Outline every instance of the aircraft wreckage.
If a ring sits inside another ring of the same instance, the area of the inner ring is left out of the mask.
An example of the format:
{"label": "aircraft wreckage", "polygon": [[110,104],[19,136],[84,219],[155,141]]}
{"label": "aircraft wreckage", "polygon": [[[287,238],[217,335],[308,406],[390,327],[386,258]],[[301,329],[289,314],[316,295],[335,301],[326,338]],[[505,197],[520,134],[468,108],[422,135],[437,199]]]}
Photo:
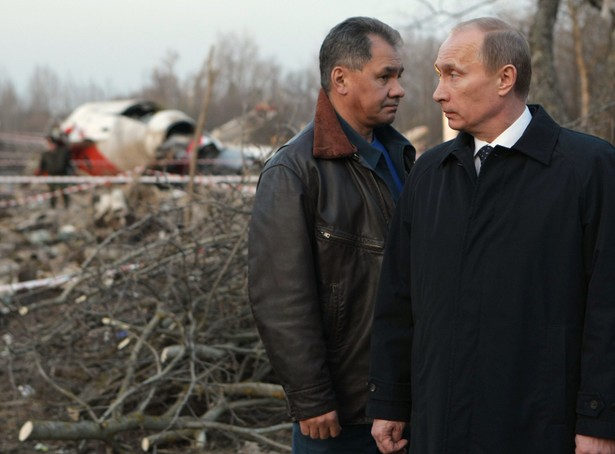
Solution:
{"label": "aircraft wreckage", "polygon": [[[191,117],[179,110],[165,109],[151,101],[135,99],[85,103],[77,108],[54,129],[62,136],[71,151],[72,161],[77,169],[91,175],[113,175],[128,171],[140,166],[144,167],[159,168],[175,173],[187,173],[196,123]],[[198,148],[199,170],[211,174],[240,174],[247,168],[258,164],[260,155],[252,148],[227,147],[211,135],[205,134],[201,136]]]}

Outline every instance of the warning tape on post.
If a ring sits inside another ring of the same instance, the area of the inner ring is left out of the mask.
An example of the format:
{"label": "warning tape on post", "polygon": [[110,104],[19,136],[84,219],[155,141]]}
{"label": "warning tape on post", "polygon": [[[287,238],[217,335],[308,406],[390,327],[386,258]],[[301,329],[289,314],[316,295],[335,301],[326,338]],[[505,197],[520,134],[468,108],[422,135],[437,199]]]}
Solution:
{"label": "warning tape on post", "polygon": [[[228,158],[208,158],[206,159],[198,159],[196,162],[197,165],[210,166],[225,166],[233,168],[241,168],[244,162],[242,159]],[[167,166],[172,166],[176,165],[188,167],[189,165],[189,161],[185,159],[161,159],[153,162],[151,165],[163,168]],[[0,167],[26,166],[32,160],[27,158],[0,158]],[[91,169],[103,166],[106,164],[89,160],[70,159],[73,167],[77,168],[81,167]]]}
{"label": "warning tape on post", "polygon": [[[185,175],[167,174],[162,173],[153,175],[128,175],[106,176],[0,176],[0,184],[62,183],[67,184],[83,184],[85,183],[94,185],[109,184],[124,184],[134,182],[138,182],[146,184],[187,184],[190,180],[190,176]],[[196,175],[193,180],[195,184],[206,185],[233,184],[253,184],[258,180],[258,176],[215,175]]]}

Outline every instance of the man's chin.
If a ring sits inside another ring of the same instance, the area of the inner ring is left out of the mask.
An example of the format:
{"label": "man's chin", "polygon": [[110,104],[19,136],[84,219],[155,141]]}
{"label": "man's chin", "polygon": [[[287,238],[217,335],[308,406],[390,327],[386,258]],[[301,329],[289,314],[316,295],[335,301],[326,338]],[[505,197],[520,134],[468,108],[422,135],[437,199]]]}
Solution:
{"label": "man's chin", "polygon": [[456,131],[461,131],[463,128],[463,124],[462,126],[461,122],[453,120],[454,119],[448,119],[447,123],[449,128]]}
{"label": "man's chin", "polygon": [[392,124],[395,120],[396,116],[396,112],[391,114],[382,116],[380,119],[380,125],[383,126]]}

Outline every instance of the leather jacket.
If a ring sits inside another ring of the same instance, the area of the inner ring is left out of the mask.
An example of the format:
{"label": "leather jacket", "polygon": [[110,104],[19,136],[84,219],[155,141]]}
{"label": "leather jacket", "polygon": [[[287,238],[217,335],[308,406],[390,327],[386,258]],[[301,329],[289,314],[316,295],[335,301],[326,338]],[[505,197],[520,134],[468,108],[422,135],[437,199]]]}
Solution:
{"label": "leather jacket", "polygon": [[[337,410],[341,424],[368,422],[365,415],[372,315],[385,239],[394,207],[394,201],[384,181],[365,165],[356,148],[345,135],[335,112],[325,93],[321,90],[314,120],[267,162],[259,180],[249,233],[249,293],[253,314],[272,366],[286,392],[291,418],[301,420]],[[414,149],[407,140],[389,125],[374,131],[407,176],[414,160]]]}

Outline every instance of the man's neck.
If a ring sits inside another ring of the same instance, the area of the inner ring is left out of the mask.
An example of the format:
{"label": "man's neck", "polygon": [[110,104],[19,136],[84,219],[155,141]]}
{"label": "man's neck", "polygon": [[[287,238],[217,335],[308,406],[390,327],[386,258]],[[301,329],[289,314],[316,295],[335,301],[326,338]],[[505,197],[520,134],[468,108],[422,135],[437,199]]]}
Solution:
{"label": "man's neck", "polygon": [[487,143],[491,143],[519,119],[527,107],[523,101],[510,106],[506,109],[502,110],[498,118],[494,118],[494,123],[492,123],[492,127],[476,133],[472,135],[478,139]]}
{"label": "man's neck", "polygon": [[[524,133],[531,121],[532,116],[528,108],[524,106],[524,109],[517,119],[506,129],[496,137],[487,143],[493,146],[499,145],[511,149]],[[475,136],[475,152],[486,143]]]}
{"label": "man's neck", "polygon": [[349,117],[341,112],[337,111],[341,118],[343,118],[346,123],[359,135],[370,144],[373,140],[373,128],[368,128],[352,120],[352,117]]}

